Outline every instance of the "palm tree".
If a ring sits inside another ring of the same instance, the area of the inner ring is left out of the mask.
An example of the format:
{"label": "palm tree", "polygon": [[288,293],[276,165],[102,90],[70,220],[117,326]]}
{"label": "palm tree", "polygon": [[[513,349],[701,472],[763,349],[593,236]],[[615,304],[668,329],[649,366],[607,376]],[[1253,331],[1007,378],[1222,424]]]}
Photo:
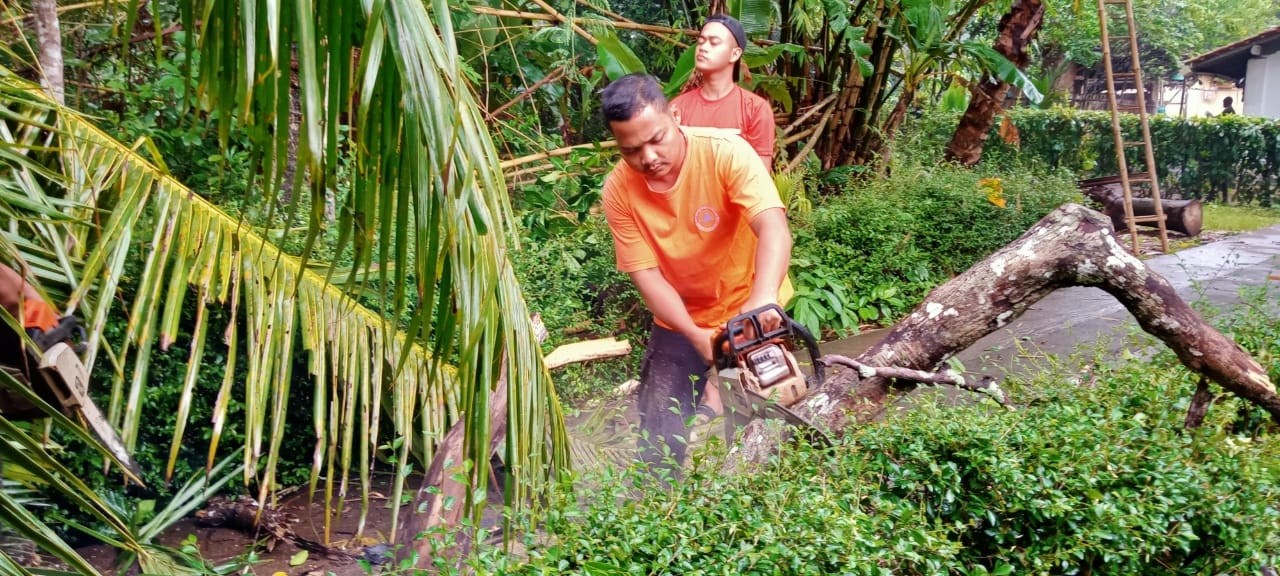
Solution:
{"label": "palm tree", "polygon": [[[507,255],[513,243],[511,212],[493,147],[458,62],[447,5],[409,0],[237,2],[182,2],[184,27],[191,31],[187,51],[200,50],[196,97],[202,109],[216,112],[224,136],[234,122],[273,136],[258,141],[261,178],[255,190],[274,203],[283,184],[295,83],[301,112],[297,160],[312,210],[302,255],[292,257],[242,219],[232,217],[184,187],[139,151],[112,139],[74,111],[52,105],[34,85],[0,72],[0,104],[18,125],[4,142],[2,183],[32,200],[13,210],[8,237],[16,254],[91,327],[85,363],[115,375],[108,413],[127,443],[136,442],[151,350],[173,342],[187,291],[195,290],[196,324],[170,461],[177,455],[209,325],[204,312],[211,303],[230,306],[232,319],[225,331],[231,357],[245,355],[248,374],[228,373],[215,409],[212,463],[234,377],[243,379],[246,406],[244,480],[258,485],[264,499],[273,489],[287,412],[293,353],[307,350],[317,408],[311,488],[325,476],[325,502],[331,502],[335,479],[354,469],[367,481],[377,440],[390,432],[399,442],[397,462],[425,461],[449,425],[464,422],[470,483],[481,486],[488,478],[489,399],[500,372],[506,372],[509,398],[506,459],[518,489],[508,496],[518,502],[566,460],[562,416]],[[118,296],[124,264],[142,242],[145,259],[123,342],[105,342],[101,334]],[[345,269],[313,260],[311,251],[325,226],[336,228],[339,252],[350,248],[355,264]],[[337,185],[339,159],[354,158],[350,192],[336,222],[323,222],[324,204]],[[361,276],[396,287],[379,312],[361,305],[351,296]],[[398,502],[409,466],[399,467],[392,502]],[[367,482],[362,482],[364,512],[368,509]],[[134,237],[150,223],[150,237]]]}

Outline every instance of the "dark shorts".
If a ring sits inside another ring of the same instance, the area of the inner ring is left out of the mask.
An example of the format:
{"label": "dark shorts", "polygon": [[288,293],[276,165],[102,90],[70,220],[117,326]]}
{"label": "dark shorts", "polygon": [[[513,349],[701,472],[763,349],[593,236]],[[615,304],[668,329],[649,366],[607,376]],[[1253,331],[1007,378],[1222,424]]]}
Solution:
{"label": "dark shorts", "polygon": [[640,459],[652,466],[673,468],[685,459],[688,427],[704,389],[709,368],[689,341],[681,334],[655,325],[642,361],[637,406],[641,421],[641,434],[638,445]]}

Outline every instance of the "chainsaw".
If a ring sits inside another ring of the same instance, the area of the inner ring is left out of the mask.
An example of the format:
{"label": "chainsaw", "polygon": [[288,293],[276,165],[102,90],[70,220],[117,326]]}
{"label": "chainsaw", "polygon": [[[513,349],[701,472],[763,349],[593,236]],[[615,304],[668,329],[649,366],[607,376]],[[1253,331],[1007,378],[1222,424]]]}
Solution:
{"label": "chainsaw", "polygon": [[[731,387],[731,397],[746,401],[746,412],[753,416],[781,418],[791,424],[821,433],[810,422],[790,410],[825,380],[824,365],[818,361],[820,355],[816,339],[804,326],[794,321],[776,304],[770,304],[738,315],[728,321],[723,329],[713,339],[713,352],[716,369],[721,377],[737,384]],[[791,350],[801,344],[810,357],[812,374],[805,374]],[[764,330],[763,317],[769,311],[777,312],[782,324],[771,330]]]}
{"label": "chainsaw", "polygon": [[[86,338],[85,330],[74,317],[68,316],[60,319],[57,325],[47,330],[27,329],[27,336],[34,347],[20,343],[27,364],[36,370],[23,370],[18,367],[3,367],[13,377],[26,376],[32,389],[41,400],[62,410],[68,416],[78,416],[119,462],[123,464],[132,480],[142,486],[141,473],[119,436],[91,399],[88,391],[89,373],[79,357],[84,345],[74,346],[73,342],[83,342]],[[0,410],[7,419],[26,419],[45,415],[28,401],[0,389]]]}

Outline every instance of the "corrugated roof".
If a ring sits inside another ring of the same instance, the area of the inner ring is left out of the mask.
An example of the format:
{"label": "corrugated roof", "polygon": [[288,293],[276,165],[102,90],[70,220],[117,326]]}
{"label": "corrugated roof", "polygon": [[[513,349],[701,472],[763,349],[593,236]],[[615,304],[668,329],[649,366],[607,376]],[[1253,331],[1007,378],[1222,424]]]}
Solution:
{"label": "corrugated roof", "polygon": [[1221,47],[1189,59],[1186,63],[1192,71],[1215,74],[1235,79],[1244,78],[1248,60],[1253,57],[1250,53],[1251,47],[1255,45],[1261,46],[1264,54],[1270,53],[1280,49],[1280,25],[1250,37]]}

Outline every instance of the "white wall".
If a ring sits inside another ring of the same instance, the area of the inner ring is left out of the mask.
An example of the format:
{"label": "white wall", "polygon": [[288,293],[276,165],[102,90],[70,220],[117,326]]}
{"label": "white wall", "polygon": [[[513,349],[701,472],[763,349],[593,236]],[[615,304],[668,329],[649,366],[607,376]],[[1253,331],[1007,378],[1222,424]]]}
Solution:
{"label": "white wall", "polygon": [[1197,81],[1187,82],[1185,100],[1185,112],[1183,108],[1182,86],[1177,83],[1166,83],[1164,89],[1165,114],[1174,117],[1199,117],[1220,115],[1223,108],[1222,103],[1224,98],[1232,97],[1234,101],[1233,106],[1238,113],[1242,113],[1241,103],[1243,98],[1243,90],[1232,85],[1216,82],[1211,75],[1202,75]]}
{"label": "white wall", "polygon": [[1245,87],[1242,106],[1238,107],[1239,111],[1245,115],[1276,119],[1280,117],[1280,53],[1274,53],[1260,58],[1251,58],[1248,62],[1247,66]]}

